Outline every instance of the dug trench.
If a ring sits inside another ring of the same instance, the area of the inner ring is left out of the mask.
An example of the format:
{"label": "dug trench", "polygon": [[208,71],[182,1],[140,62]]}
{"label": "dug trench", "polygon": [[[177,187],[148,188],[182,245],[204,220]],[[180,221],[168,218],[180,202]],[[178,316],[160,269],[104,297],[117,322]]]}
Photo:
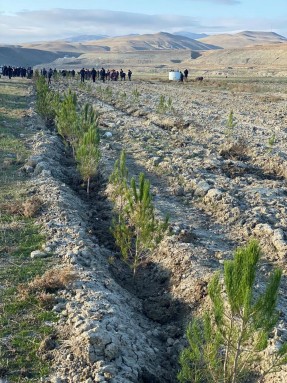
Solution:
{"label": "dug trench", "polygon": [[116,383],[125,382],[175,382],[178,368],[178,355],[184,344],[183,338],[185,325],[191,311],[205,294],[206,282],[201,280],[194,287],[189,304],[172,293],[175,275],[181,279],[182,269],[180,258],[176,261],[177,272],[171,277],[172,271],[158,262],[158,258],[172,255],[169,250],[170,240],[146,264],[141,267],[134,278],[128,266],[122,262],[114,245],[109,229],[112,213],[112,208],[105,195],[107,176],[101,173],[93,182],[91,193],[88,198],[78,175],[75,164],[68,149],[56,133],[45,128],[35,115],[32,125],[37,127],[34,139],[30,144],[35,152],[21,169],[31,176],[30,195],[37,195],[45,201],[45,207],[39,221],[48,237],[43,251],[60,258],[62,265],[72,265],[79,277],[70,290],[62,291],[54,309],[60,316],[58,328],[59,347],[49,352],[54,360],[54,371],[50,378],[51,382],[94,382],[108,381]]}

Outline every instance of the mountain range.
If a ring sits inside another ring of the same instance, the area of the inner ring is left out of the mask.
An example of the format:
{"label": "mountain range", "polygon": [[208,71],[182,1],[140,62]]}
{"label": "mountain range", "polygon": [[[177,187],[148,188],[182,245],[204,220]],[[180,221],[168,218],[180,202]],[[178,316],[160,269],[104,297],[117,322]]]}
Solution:
{"label": "mountain range", "polygon": [[132,35],[113,37],[101,35],[81,35],[70,37],[64,40],[37,42],[15,45],[4,45],[0,46],[0,65],[28,65],[32,66],[43,63],[51,63],[58,59],[68,57],[76,59],[76,63],[80,65],[80,60],[82,56],[88,55],[91,57],[100,53],[120,54],[154,52],[177,51],[190,52],[190,57],[196,59],[206,53],[211,57],[214,52],[231,49],[244,49],[249,47],[253,47],[269,45],[279,46],[287,43],[287,38],[272,32],[262,32],[248,31],[232,34],[223,34],[213,35],[197,34],[182,31],[172,34],[164,32],[160,32],[155,34]]}

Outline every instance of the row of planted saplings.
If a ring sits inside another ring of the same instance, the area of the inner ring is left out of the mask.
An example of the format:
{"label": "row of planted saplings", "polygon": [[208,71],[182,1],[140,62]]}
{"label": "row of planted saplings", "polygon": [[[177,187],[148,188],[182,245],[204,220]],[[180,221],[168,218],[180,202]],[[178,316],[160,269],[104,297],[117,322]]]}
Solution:
{"label": "row of planted saplings", "polygon": [[[287,342],[278,344],[270,352],[266,359],[266,351],[270,336],[279,319],[279,315],[276,309],[278,294],[282,273],[278,268],[271,274],[264,291],[259,292],[257,287],[262,285],[257,274],[261,251],[256,240],[251,240],[247,246],[238,248],[233,259],[224,262],[224,274],[222,278],[218,272],[212,279],[208,288],[210,306],[201,317],[194,318],[187,328],[187,343],[180,355],[179,362],[180,368],[177,377],[180,383],[223,383],[264,382],[265,377],[286,367],[287,361]],[[140,265],[151,255],[168,231],[168,216],[162,221],[156,218],[150,188],[150,183],[141,172],[137,183],[135,178],[129,179],[126,164],[126,153],[122,152],[119,160],[117,160],[110,178],[109,195],[114,204],[115,215],[110,228],[124,261],[131,267],[134,277]],[[60,102],[59,94],[51,94],[43,82],[38,85],[37,106],[39,111],[48,101],[50,117],[53,112],[58,131],[72,147],[83,179],[87,181],[87,190],[89,190],[89,180],[97,170],[100,157],[99,146],[98,116],[88,104],[77,114],[76,96],[69,91]],[[58,105],[53,111],[54,105]]]}
{"label": "row of planted saplings", "polygon": [[37,97],[36,104],[36,108],[39,114],[43,116],[47,125],[55,125],[58,132],[63,138],[66,143],[72,148],[73,154],[77,162],[77,167],[83,180],[87,186],[87,193],[90,194],[90,180],[97,174],[100,158],[100,145],[99,122],[99,115],[90,104],[86,104],[81,108],[78,107],[76,94],[69,90],[62,98],[58,93],[51,90],[47,84],[44,77],[42,76],[37,78],[36,83]]}
{"label": "row of planted saplings", "polygon": [[[115,164],[114,169],[110,177],[110,197],[114,204],[115,217],[112,222],[111,231],[120,250],[123,259],[132,267],[134,277],[138,268],[163,238],[168,228],[168,217],[162,222],[156,218],[150,190],[150,183],[145,177],[143,173],[140,174],[137,186],[135,178],[128,179],[128,173],[126,165],[126,155],[124,150]],[[97,174],[100,158],[99,116],[90,104],[86,104],[79,111],[76,94],[69,90],[63,97],[49,89],[44,77],[38,77],[36,82],[37,98],[37,110],[45,119],[48,124],[54,124],[58,132],[71,147],[77,163],[77,167],[83,179],[87,184],[87,193],[89,193],[91,178]]]}
{"label": "row of planted saplings", "polygon": [[[264,291],[261,285],[261,292],[256,287],[260,286],[258,273],[261,250],[257,240],[251,240],[247,245],[239,248],[235,252],[234,259],[225,261],[223,279],[218,272],[211,280],[208,287],[210,309],[206,310],[203,315],[192,320],[187,329],[187,345],[180,354],[179,361],[180,369],[177,376],[180,383],[224,383],[263,382],[268,374],[280,371],[287,364],[287,343],[277,343],[276,348],[270,349],[270,353],[266,359],[266,351],[269,344],[269,338],[279,318],[276,308],[278,293],[282,275],[282,271],[278,268],[271,274]],[[129,182],[125,153],[121,152],[120,160],[116,161],[113,173],[110,178],[110,196],[114,203],[116,214],[112,224],[112,233],[124,259],[131,267],[135,276],[137,269],[147,258],[163,238],[168,229],[168,216],[163,222],[155,218],[149,181],[145,179],[144,174],[140,174],[138,185],[133,177]]]}

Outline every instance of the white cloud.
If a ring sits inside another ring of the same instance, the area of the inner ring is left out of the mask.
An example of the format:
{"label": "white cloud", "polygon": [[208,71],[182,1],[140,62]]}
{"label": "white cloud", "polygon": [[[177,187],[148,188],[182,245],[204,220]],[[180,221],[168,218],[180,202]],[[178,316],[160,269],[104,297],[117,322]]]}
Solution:
{"label": "white cloud", "polygon": [[13,14],[0,13],[0,24],[5,26],[1,32],[0,38],[2,43],[33,41],[47,39],[51,40],[81,34],[94,34],[117,35],[136,33],[151,33],[179,28],[184,29],[201,27],[196,18],[186,16],[166,15],[151,15],[136,13],[100,10],[52,9],[43,11],[23,11]]}
{"label": "white cloud", "polygon": [[[171,32],[184,31],[182,30],[199,33],[202,32],[208,33],[212,32],[221,33],[239,30],[255,30],[270,31],[272,25],[278,34],[286,35],[286,20],[269,20],[261,18],[213,18],[208,15],[204,15],[200,19],[195,17],[179,15],[152,15],[137,13],[102,10],[88,10],[62,9],[59,8],[41,11],[32,11],[24,10],[11,15],[0,11],[0,22],[1,28],[0,43],[5,44],[10,44],[33,41],[54,40],[77,35],[86,34],[97,34],[113,36],[118,35],[123,35],[135,33],[155,33],[160,31]],[[213,0],[214,2],[225,1],[230,3],[234,0]]]}

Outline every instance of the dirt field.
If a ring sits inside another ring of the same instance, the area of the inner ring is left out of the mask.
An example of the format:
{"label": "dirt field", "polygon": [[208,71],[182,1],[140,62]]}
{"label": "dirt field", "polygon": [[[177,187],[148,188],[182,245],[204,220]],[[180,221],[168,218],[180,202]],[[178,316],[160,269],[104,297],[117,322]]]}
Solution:
{"label": "dirt field", "polygon": [[[60,326],[64,339],[61,347],[55,353],[55,370],[51,382],[108,382],[117,383],[140,382],[176,382],[178,353],[185,343],[184,332],[187,321],[204,307],[208,281],[215,271],[222,269],[224,260],[230,259],[236,247],[255,237],[259,240],[263,253],[260,269],[260,281],[264,281],[274,266],[280,266],[284,271],[279,300],[280,319],[277,330],[271,335],[270,346],[287,340],[287,293],[286,289],[287,225],[286,181],[287,173],[287,103],[286,82],[281,79],[224,79],[220,80],[205,79],[201,82],[135,81],[85,83],[82,87],[78,82],[54,83],[51,87],[63,94],[69,87],[77,93],[79,104],[91,103],[100,114],[102,156],[99,177],[93,182],[91,198],[87,198],[69,152],[55,133],[46,129],[36,115],[32,117],[32,124],[42,132],[35,131],[34,159],[27,163],[33,169],[31,181],[38,195],[46,198],[48,209],[39,220],[48,234],[48,246],[62,262],[74,265],[80,278],[72,290],[64,292],[56,309],[61,315]],[[122,149],[126,151],[129,176],[137,176],[143,171],[151,183],[155,207],[159,217],[170,216],[171,235],[166,238],[159,249],[139,271],[134,281],[129,269],[120,261],[109,230],[112,215],[111,206],[106,197],[107,180]],[[286,371],[266,378],[265,382],[285,382]],[[232,124],[227,122],[233,112]]]}

